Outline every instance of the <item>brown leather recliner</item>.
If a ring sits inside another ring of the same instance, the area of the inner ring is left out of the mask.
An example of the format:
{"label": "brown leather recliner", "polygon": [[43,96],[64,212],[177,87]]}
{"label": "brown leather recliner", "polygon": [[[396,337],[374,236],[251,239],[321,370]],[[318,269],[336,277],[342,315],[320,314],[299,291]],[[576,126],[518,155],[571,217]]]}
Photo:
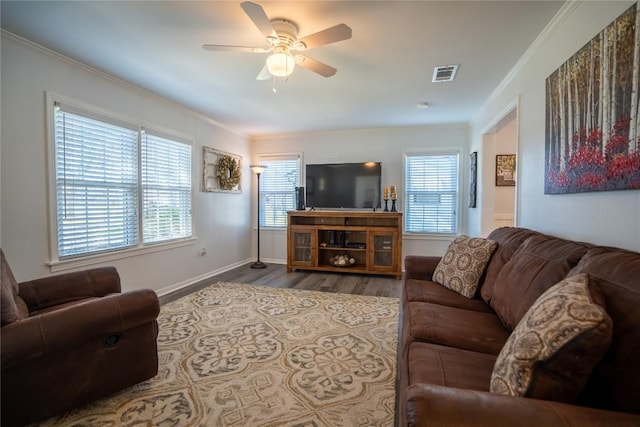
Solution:
{"label": "brown leather recliner", "polygon": [[106,267],[58,275],[17,284],[3,253],[0,249],[1,261],[1,422],[4,427],[23,425],[65,412],[155,376],[158,370],[157,342],[159,305],[158,296],[151,290],[138,290],[121,294],[120,279],[115,267]]}

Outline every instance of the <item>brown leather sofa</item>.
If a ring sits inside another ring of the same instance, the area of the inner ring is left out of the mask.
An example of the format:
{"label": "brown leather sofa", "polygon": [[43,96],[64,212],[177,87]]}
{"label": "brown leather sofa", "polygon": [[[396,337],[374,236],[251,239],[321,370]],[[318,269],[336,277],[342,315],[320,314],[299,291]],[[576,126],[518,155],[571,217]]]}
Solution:
{"label": "brown leather sofa", "polygon": [[[640,309],[640,253],[567,240],[526,229],[505,227],[495,230],[488,238],[497,242],[498,246],[488,264],[475,298],[469,299],[432,281],[433,272],[440,261],[439,257],[408,256],[405,260],[406,275],[403,286],[401,339],[399,360],[398,419],[400,425],[419,426],[481,425],[500,426],[605,426],[640,425]],[[564,278],[577,273],[587,273],[590,280],[596,282],[604,295],[606,310],[612,321],[611,342],[605,354],[592,370],[577,398],[567,403],[523,397],[515,397],[489,392],[494,363],[518,321],[541,294]]]}
{"label": "brown leather sofa", "polygon": [[153,290],[138,290],[121,294],[120,279],[115,268],[106,267],[48,277],[17,284],[3,253],[1,253],[1,412],[2,427],[20,426],[62,413],[155,376],[158,369],[157,344],[159,301]]}

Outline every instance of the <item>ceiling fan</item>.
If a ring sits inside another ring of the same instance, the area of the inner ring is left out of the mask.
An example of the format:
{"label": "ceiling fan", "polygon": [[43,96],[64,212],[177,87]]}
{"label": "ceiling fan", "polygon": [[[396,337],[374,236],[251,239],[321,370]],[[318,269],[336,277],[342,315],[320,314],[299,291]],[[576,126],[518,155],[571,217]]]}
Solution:
{"label": "ceiling fan", "polygon": [[298,28],[294,22],[284,19],[270,19],[260,5],[247,1],[240,4],[243,10],[266,38],[266,47],[255,47],[226,45],[204,44],[202,48],[212,51],[232,51],[254,53],[272,53],[267,59],[265,65],[257,77],[258,80],[266,80],[273,77],[288,77],[293,71],[296,64],[301,66],[325,77],[330,77],[336,74],[337,69],[300,53],[313,48],[337,42],[351,38],[352,34],[351,28],[342,23],[299,39],[297,38]]}

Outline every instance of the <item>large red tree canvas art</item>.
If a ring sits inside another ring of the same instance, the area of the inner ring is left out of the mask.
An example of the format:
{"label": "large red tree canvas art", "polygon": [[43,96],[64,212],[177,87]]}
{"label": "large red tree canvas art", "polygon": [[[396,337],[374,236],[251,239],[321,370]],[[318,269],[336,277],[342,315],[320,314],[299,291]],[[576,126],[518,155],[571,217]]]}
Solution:
{"label": "large red tree canvas art", "polygon": [[545,194],[555,194],[628,189],[640,189],[640,84],[639,80],[640,60],[640,11],[637,2],[602,31],[546,79]]}

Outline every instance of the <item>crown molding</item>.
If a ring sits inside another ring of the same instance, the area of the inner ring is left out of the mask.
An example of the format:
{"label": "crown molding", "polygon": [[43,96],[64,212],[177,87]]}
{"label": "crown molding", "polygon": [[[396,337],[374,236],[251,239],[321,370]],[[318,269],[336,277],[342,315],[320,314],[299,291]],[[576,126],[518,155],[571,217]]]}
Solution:
{"label": "crown molding", "polygon": [[481,112],[498,97],[498,96],[514,79],[530,60],[542,47],[558,30],[575,10],[583,1],[581,0],[570,0],[565,2],[561,8],[532,43],[512,68],[480,107],[474,116],[473,122]]}
{"label": "crown molding", "polygon": [[128,88],[145,96],[151,97],[175,108],[176,107],[210,124],[234,134],[248,139],[249,135],[222,123],[200,112],[163,96],[105,72],[95,68],[48,48],[15,34],[4,29],[0,29],[0,34],[4,37],[31,48],[39,52],[69,64],[111,82]]}

